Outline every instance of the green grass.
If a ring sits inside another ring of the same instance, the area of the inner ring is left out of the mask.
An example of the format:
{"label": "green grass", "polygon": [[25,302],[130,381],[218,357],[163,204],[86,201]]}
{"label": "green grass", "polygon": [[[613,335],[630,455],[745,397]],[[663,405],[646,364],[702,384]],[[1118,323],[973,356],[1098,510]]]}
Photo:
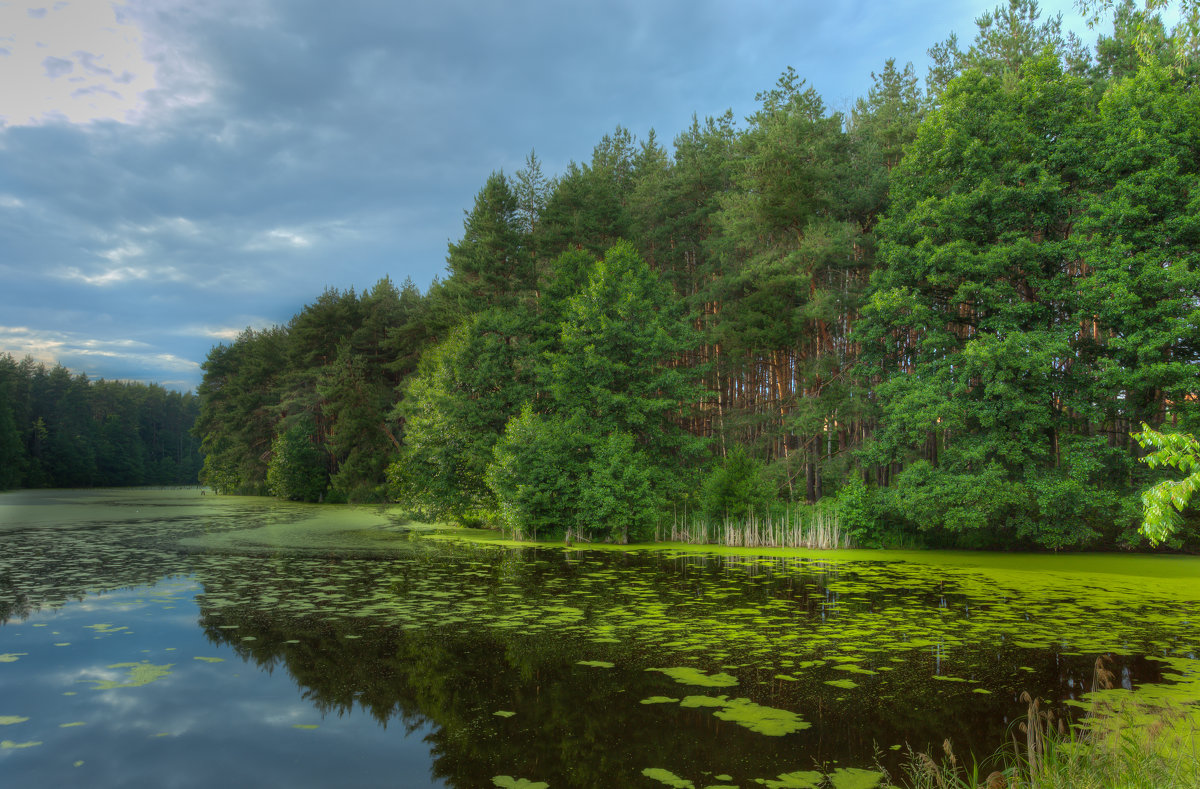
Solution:
{"label": "green grass", "polygon": [[1200,786],[1200,736],[1194,715],[1171,709],[1148,709],[1130,704],[1114,710],[1097,701],[1084,722],[1069,727],[1049,712],[1041,710],[1037,700],[1030,700],[1028,717],[1013,731],[1013,741],[990,759],[967,767],[957,758],[948,739],[943,746],[944,755],[938,760],[928,753],[914,753],[898,785],[918,789],[1195,789]]}

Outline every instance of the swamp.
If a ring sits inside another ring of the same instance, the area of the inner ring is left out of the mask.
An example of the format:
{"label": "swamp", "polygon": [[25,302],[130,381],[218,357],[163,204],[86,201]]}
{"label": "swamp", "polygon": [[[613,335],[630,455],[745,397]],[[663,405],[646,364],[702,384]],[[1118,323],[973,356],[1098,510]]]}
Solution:
{"label": "swamp", "polygon": [[[739,549],[673,545],[616,546],[511,544],[471,532],[405,523],[389,509],[288,503],[265,498],[215,496],[184,488],[22,491],[0,494],[0,782],[7,786],[228,785],[458,787],[874,787],[901,776],[907,758],[951,740],[957,753],[987,757],[1012,738],[1028,693],[1067,717],[1084,716],[1099,696],[1126,696],[1175,706],[1189,716],[1200,697],[1200,561],[1194,557]],[[1097,658],[1116,678],[1112,689],[1095,688]]]}

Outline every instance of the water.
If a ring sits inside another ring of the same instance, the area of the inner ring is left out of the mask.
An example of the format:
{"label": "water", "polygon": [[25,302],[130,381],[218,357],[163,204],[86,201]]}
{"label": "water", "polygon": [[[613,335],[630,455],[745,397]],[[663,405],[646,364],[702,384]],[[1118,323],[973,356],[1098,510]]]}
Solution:
{"label": "water", "polygon": [[946,554],[636,551],[515,548],[449,541],[406,529],[385,511],[286,504],[181,491],[38,491],[0,495],[0,784],[7,786],[260,786],[549,787],[814,785],[871,786],[885,769],[897,774],[910,749],[937,748],[949,736],[959,753],[996,751],[1026,709],[1019,696],[1026,690],[1070,715],[1087,705],[1098,655],[1126,688],[1188,704],[1196,699],[1200,563],[1190,558],[1013,556]]}

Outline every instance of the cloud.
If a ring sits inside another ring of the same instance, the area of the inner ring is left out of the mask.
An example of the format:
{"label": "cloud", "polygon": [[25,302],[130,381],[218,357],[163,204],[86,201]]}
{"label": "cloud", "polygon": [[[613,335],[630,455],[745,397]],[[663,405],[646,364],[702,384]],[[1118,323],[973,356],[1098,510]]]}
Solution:
{"label": "cloud", "polygon": [[[49,5],[40,16],[15,3],[0,4],[0,58],[7,73],[22,75],[0,106],[0,282],[0,313],[6,322],[48,333],[69,327],[83,337],[144,339],[166,356],[195,360],[229,336],[184,330],[237,325],[239,314],[281,324],[328,287],[365,289],[385,275],[425,285],[444,270],[447,242],[461,237],[463,216],[491,170],[520,170],[530,149],[536,149],[548,176],[590,156],[592,146],[619,122],[643,139],[651,127],[666,144],[697,115],[754,112],[754,93],[770,87],[790,63],[837,108],[865,92],[887,56],[922,63],[925,48],[954,30],[969,39],[972,19],[996,0],[816,3],[781,3],[776,0],[620,0],[577,4],[549,1],[342,4],[313,0],[127,0],[118,4],[93,0]],[[109,376],[133,371],[94,355],[81,357]],[[185,378],[167,368],[146,367],[137,376]]]}
{"label": "cloud", "polygon": [[90,0],[86,2],[57,3],[47,8],[24,8],[17,2],[0,3],[0,30],[4,30],[5,70],[22,77],[6,84],[5,100],[0,109],[0,127],[64,122],[85,123],[107,120],[132,122],[147,111],[146,94],[159,87],[155,65],[144,57],[142,32],[136,25],[120,20],[114,4]]}
{"label": "cloud", "polygon": [[63,76],[72,72],[74,68],[74,64],[71,60],[50,56],[44,59],[42,63],[46,77],[53,79]]}
{"label": "cloud", "polygon": [[190,384],[199,371],[199,363],[142,340],[126,338],[100,339],[76,332],[38,329],[26,326],[0,326],[0,352],[7,353],[18,359],[28,356],[47,365],[59,364],[92,377],[149,381],[158,379],[132,374],[135,370],[150,369],[187,375]]}

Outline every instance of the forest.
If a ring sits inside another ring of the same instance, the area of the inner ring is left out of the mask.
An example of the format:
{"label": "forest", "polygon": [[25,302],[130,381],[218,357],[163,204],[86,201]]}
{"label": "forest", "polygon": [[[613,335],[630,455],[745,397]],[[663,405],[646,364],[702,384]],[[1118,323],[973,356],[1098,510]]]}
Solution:
{"label": "forest", "polygon": [[10,354],[0,354],[0,491],[14,488],[126,486],[195,484],[201,467],[200,440],[191,433],[200,412],[200,401],[194,394],[173,392],[156,385],[119,381],[91,380],[60,365],[49,368],[29,357],[17,362]]}
{"label": "forest", "polygon": [[[1165,474],[1138,461],[1147,453],[1130,435],[1142,428],[1195,432],[1200,317],[1200,115],[1195,38],[1126,2],[1117,5],[1110,29],[1090,48],[1027,0],[1013,0],[980,18],[969,45],[952,36],[929,50],[934,63],[923,86],[912,66],[885,61],[867,94],[847,112],[833,112],[797,72],[786,69],[749,117],[697,117],[669,146],[619,127],[602,137],[589,158],[549,177],[532,151],[521,171],[488,175],[448,252],[446,274],[425,290],[384,279],[364,291],[328,289],[283,326],[246,332],[209,352],[198,396],[203,482],[223,493],[264,493],[304,501],[398,501],[416,516],[502,527],[514,536],[641,541],[687,513],[714,521],[805,507],[831,513],[857,544],[991,548],[1131,548],[1140,545],[1141,491]],[[120,417],[93,409],[89,430],[121,436]],[[26,430],[40,416],[27,408],[14,418]],[[142,465],[157,468],[162,452],[148,448]]]}

